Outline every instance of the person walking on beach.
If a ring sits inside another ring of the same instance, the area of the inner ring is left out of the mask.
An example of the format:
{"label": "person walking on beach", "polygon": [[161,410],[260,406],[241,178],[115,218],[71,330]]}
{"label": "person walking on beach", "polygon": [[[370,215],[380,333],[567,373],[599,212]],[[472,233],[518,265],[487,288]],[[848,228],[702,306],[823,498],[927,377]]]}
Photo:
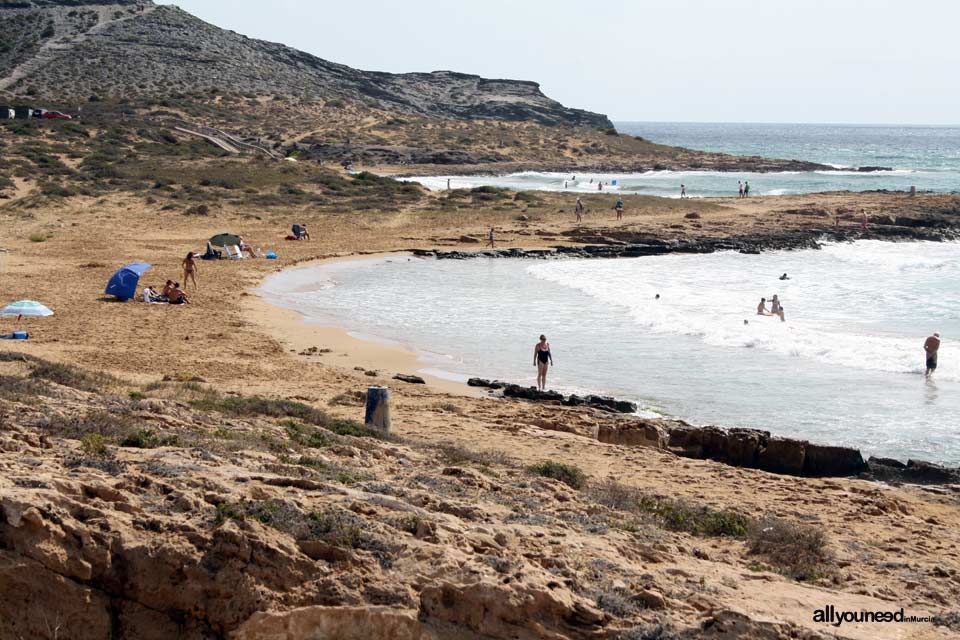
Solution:
{"label": "person walking on beach", "polygon": [[578,223],[582,222],[582,218],[584,211],[584,206],[579,196],[576,201],[575,210],[576,220]]}
{"label": "person walking on beach", "polygon": [[618,221],[622,220],[623,214],[624,204],[622,198],[618,198],[614,207],[616,211]]}
{"label": "person walking on beach", "polygon": [[685,185],[681,183],[680,194],[680,198],[684,200],[687,196],[686,197],[686,192]]}
{"label": "person walking on beach", "polygon": [[744,181],[743,192],[743,196],[744,198],[748,198],[750,189],[749,183],[748,181]]}
{"label": "person walking on beach", "polygon": [[488,241],[487,246],[492,247],[490,248],[495,248],[495,230],[492,226],[489,231],[488,237]]}
{"label": "person walking on beach", "polygon": [[864,208],[861,212],[861,233],[866,233],[868,228],[868,217]]}
{"label": "person walking on beach", "polygon": [[196,275],[197,267],[194,257],[194,253],[190,250],[182,262],[184,286],[186,288],[191,280],[192,281],[196,290],[198,287],[195,275]]}
{"label": "person walking on beach", "polygon": [[742,199],[744,196],[744,189],[742,181],[738,181],[738,198]]}
{"label": "person walking on beach", "polygon": [[936,370],[938,362],[938,350],[941,343],[939,332],[934,332],[933,335],[927,338],[924,343],[924,349],[926,356],[926,365],[925,376],[929,378]]}
{"label": "person walking on beach", "polygon": [[546,379],[548,367],[554,365],[550,346],[544,334],[540,335],[539,342],[535,345],[534,358],[534,363],[538,370],[537,381],[537,388],[542,391],[546,390]]}

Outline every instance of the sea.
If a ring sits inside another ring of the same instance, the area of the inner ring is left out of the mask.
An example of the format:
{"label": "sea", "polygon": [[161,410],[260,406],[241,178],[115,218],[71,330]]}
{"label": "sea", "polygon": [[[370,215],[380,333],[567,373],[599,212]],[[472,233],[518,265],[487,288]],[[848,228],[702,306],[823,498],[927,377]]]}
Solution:
{"label": "sea", "polygon": [[[701,150],[816,162],[833,168],[824,171],[763,173],[699,171],[648,171],[641,173],[554,173],[526,172],[497,176],[415,176],[408,178],[434,190],[446,189],[449,178],[451,188],[470,188],[487,185],[523,190],[540,190],[594,193],[602,181],[604,191],[674,197],[679,197],[682,183],[690,197],[712,197],[737,195],[737,181],[749,181],[753,195],[785,195],[832,191],[907,190],[915,186],[919,191],[954,192],[960,189],[960,126],[907,126],[875,125],[663,123],[662,123],[620,122],[615,125],[622,134],[639,136],[657,143]],[[865,173],[857,171],[858,167],[884,167],[889,169]]]}
{"label": "sea", "polygon": [[[960,466],[960,311],[960,244],[953,242],[829,242],[821,250],[776,251],[750,256],[734,252],[613,259],[476,259],[461,261],[402,256],[320,264],[283,271],[266,280],[260,294],[275,304],[299,311],[308,322],[345,327],[358,337],[400,345],[421,354],[425,373],[457,380],[478,376],[534,385],[533,349],[540,333],[548,337],[556,361],[548,380],[550,388],[569,393],[600,393],[637,401],[641,415],[675,417],[698,425],[745,426],[822,443],[852,446],[867,454]],[[728,195],[730,182],[749,177],[758,194],[847,189],[902,189],[913,183],[921,190],[950,191],[960,190],[960,128],[797,125],[741,125],[620,123],[618,129],[659,142],[701,149],[802,159],[848,167],[871,165],[893,166],[893,171],[864,175],[844,169],[806,174],[647,174],[617,177],[620,189],[668,194],[684,180],[692,194]],[[563,189],[562,179],[546,173],[496,177],[451,177],[455,185],[498,184],[516,188]],[[924,376],[923,341],[937,330],[943,337],[938,371],[929,379]],[[759,300],[778,295],[787,321],[755,314]]]}

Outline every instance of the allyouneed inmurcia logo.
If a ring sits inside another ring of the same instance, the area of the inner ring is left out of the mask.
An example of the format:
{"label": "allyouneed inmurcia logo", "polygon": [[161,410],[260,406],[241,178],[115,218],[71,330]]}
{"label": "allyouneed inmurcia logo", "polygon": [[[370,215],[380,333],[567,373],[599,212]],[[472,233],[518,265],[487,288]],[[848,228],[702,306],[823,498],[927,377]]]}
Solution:
{"label": "allyouneed inmurcia logo", "polygon": [[891,611],[838,611],[834,605],[827,605],[823,608],[815,610],[813,616],[813,622],[828,624],[839,627],[842,623],[852,623],[931,622],[931,616],[907,616],[903,608]]}

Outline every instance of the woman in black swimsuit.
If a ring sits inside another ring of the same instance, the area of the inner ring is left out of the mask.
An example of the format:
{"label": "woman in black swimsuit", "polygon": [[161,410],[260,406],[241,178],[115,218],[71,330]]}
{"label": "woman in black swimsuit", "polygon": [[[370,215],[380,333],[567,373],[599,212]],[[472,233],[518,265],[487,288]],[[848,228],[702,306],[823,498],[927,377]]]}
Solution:
{"label": "woman in black swimsuit", "polygon": [[553,365],[553,361],[549,343],[547,341],[545,336],[541,335],[539,341],[535,346],[534,359],[534,364],[538,367],[537,386],[539,390],[546,390],[546,379],[548,367]]}

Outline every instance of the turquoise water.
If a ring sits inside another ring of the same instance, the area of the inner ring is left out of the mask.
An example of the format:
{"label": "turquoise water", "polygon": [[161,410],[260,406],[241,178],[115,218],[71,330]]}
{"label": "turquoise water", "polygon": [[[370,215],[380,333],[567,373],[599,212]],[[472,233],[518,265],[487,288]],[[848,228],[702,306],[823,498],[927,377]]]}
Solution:
{"label": "turquoise water", "polygon": [[960,169],[960,126],[891,126],[869,125],[663,123],[622,122],[615,125],[620,132],[640,136],[661,144],[741,155],[755,155],[771,158],[798,159],[839,167],[880,166],[903,170],[959,173]]}
{"label": "turquoise water", "polygon": [[[697,197],[736,196],[738,179],[748,181],[754,195],[786,195],[831,191],[906,190],[915,185],[920,191],[960,192],[960,127],[766,124],[710,124],[625,122],[616,124],[621,133],[641,136],[655,142],[701,150],[817,162],[834,168],[826,171],[769,173],[692,171],[652,171],[631,174],[586,172],[580,174],[526,172],[501,176],[440,176],[411,178],[436,191],[445,188],[449,177],[453,188],[470,188],[483,185],[501,186],[521,190],[544,190],[588,193],[597,192],[597,182],[605,182],[605,191],[679,197],[680,184],[686,185],[688,196]],[[862,173],[853,170],[862,166],[890,167],[889,171]]]}
{"label": "turquoise water", "polygon": [[[601,392],[637,401],[647,415],[668,414],[699,424],[752,427],[819,442],[856,446],[866,453],[960,465],[960,353],[954,345],[960,334],[960,243],[889,243],[866,241],[830,245],[819,251],[795,251],[745,255],[733,252],[605,260],[424,260],[405,257],[329,264],[286,271],[267,280],[262,292],[271,302],[300,311],[311,321],[345,327],[363,335],[392,341],[423,353],[429,372],[462,379],[473,375],[534,384],[533,347],[540,332],[549,336],[556,362],[548,386],[566,392]],[[923,340],[935,330],[944,336],[939,369],[932,380],[924,380]],[[754,314],[760,296],[781,298],[787,321]],[[785,271],[792,276],[787,282],[777,279]]]}

